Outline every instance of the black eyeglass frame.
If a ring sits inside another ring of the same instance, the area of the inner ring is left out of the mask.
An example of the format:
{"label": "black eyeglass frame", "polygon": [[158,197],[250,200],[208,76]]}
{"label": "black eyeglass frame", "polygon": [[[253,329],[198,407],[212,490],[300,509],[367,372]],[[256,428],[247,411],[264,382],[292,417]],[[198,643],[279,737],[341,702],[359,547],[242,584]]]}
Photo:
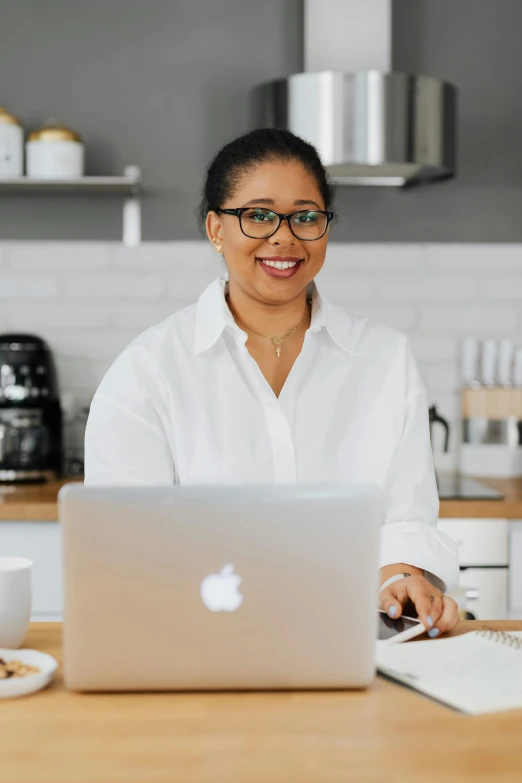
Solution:
{"label": "black eyeglass frame", "polygon": [[[253,237],[245,232],[242,225],[242,216],[244,212],[256,209],[256,207],[245,207],[241,208],[236,208],[226,209],[218,208],[214,211],[218,214],[226,214],[235,215],[239,220],[240,228],[243,234],[249,238],[253,238],[257,239],[268,238],[276,233],[280,227],[282,222],[286,220],[293,236],[302,241],[315,241],[321,238],[326,232],[330,223],[335,216],[333,211],[313,209],[307,209],[285,214],[269,209],[262,207],[257,207],[257,209],[269,212],[278,216],[278,224],[272,232],[263,237]],[[327,219],[324,229],[320,236],[310,239],[300,237],[296,235],[289,220],[296,215],[309,212],[314,212],[324,214]]]}

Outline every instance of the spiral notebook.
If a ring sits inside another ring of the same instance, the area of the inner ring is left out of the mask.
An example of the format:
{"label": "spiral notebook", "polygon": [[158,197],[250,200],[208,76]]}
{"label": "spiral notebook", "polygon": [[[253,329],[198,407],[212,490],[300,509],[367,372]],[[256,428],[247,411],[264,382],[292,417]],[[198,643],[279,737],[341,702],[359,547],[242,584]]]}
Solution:
{"label": "spiral notebook", "polygon": [[475,631],[460,636],[430,641],[407,642],[402,644],[377,644],[377,669],[383,674],[467,714],[481,714],[522,708],[522,632]]}

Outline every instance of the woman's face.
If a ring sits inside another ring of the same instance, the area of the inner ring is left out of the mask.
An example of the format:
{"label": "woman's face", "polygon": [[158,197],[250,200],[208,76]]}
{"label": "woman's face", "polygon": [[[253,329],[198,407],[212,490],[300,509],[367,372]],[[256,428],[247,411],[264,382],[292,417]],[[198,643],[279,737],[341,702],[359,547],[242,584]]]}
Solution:
{"label": "woman's face", "polygon": [[[299,240],[291,232],[287,221],[282,222],[277,232],[268,238],[260,239],[249,238],[243,234],[237,216],[210,212],[207,217],[207,232],[211,241],[223,246],[223,252],[229,272],[229,279],[251,297],[268,304],[282,303],[298,297],[320,270],[324,262],[327,244],[328,230],[319,240],[307,241]],[[325,205],[315,180],[298,161],[273,161],[262,163],[244,174],[231,197],[221,205],[222,209],[254,206],[273,210],[285,214],[308,209],[325,209]],[[292,276],[285,278],[275,278],[267,272],[262,259],[278,261],[298,261],[297,270]]]}

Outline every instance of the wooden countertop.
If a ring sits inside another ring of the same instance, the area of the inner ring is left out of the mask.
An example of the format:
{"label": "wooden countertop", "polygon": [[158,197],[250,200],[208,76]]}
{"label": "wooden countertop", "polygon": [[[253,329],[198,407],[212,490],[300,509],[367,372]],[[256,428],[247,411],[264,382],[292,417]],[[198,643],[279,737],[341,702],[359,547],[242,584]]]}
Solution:
{"label": "wooden countertop", "polygon": [[[71,481],[81,481],[82,478],[74,477],[44,484],[32,485],[0,485],[0,520],[56,520],[58,515],[57,506],[57,495],[60,488]],[[503,493],[505,500],[441,500],[440,505],[440,518],[483,518],[522,519],[522,479],[478,479],[483,483]]]}
{"label": "wooden countertop", "polygon": [[440,518],[496,518],[517,520],[522,519],[522,479],[501,479],[479,478],[478,481],[500,492],[505,496],[502,500],[440,500]]}
{"label": "wooden countertop", "polygon": [[72,481],[83,481],[82,477],[75,477],[38,484],[0,484],[0,520],[57,520],[58,515],[57,502],[58,491],[64,485]]}
{"label": "wooden countertop", "polygon": [[[60,674],[49,689],[25,698],[3,702],[0,712],[0,778],[7,783],[156,783],[189,783],[193,781],[225,783],[322,783],[348,781],[355,783],[441,783],[514,783],[522,780],[522,710],[470,718],[379,677],[368,691],[276,693],[183,694],[78,694],[65,691]],[[59,624],[32,624],[25,646],[40,649],[61,660],[61,637]],[[461,623],[459,632],[485,627],[500,630],[522,630],[522,622]]]}

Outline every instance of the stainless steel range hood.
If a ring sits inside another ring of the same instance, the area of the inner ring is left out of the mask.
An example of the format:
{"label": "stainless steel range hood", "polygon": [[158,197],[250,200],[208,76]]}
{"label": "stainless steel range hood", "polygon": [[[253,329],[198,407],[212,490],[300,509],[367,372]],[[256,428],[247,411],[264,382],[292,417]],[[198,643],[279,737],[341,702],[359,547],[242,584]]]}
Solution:
{"label": "stainless steel range hood", "polygon": [[391,50],[391,0],[305,0],[305,72],[260,85],[253,90],[253,101],[256,127],[286,128],[314,144],[333,179],[343,185],[401,186],[450,178],[455,175],[456,129],[456,90],[454,86],[428,76],[390,72]]}

